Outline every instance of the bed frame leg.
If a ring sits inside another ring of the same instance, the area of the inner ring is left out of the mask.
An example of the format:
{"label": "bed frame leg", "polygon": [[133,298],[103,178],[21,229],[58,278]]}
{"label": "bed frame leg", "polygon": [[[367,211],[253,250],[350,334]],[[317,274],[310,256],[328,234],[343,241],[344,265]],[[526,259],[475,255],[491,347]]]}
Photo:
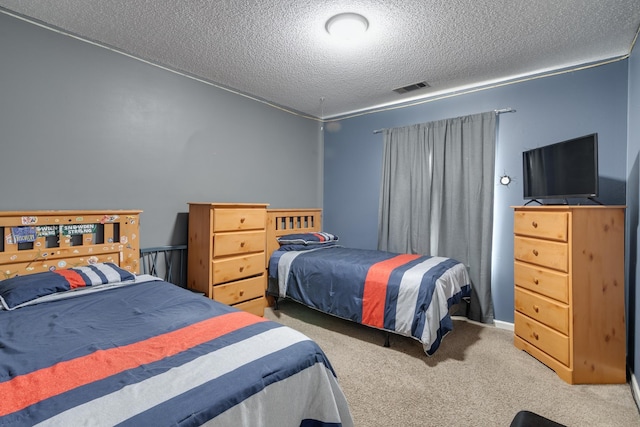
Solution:
{"label": "bed frame leg", "polygon": [[275,297],[274,300],[275,301],[274,306],[274,310],[279,310],[279,301],[278,297]]}
{"label": "bed frame leg", "polygon": [[388,332],[385,333],[385,338],[384,347],[390,347],[390,333]]}

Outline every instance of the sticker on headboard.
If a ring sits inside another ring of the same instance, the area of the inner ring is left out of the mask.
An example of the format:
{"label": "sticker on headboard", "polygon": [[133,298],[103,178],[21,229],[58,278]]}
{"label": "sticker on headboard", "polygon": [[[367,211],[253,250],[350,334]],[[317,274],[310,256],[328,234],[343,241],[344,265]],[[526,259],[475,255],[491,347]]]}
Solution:
{"label": "sticker on headboard", "polygon": [[65,236],[69,236],[87,234],[92,234],[96,232],[97,228],[97,224],[93,223],[86,224],[76,224],[62,225],[62,234]]}
{"label": "sticker on headboard", "polygon": [[21,216],[21,221],[22,225],[32,225],[37,223],[38,219],[38,217],[36,216],[23,216],[22,218]]}
{"label": "sticker on headboard", "polygon": [[40,237],[44,237],[57,236],[59,232],[59,226],[57,225],[48,225],[46,226],[36,226],[37,234]]}
{"label": "sticker on headboard", "polygon": [[23,226],[21,227],[12,227],[11,232],[12,230],[12,238],[14,244],[24,243],[28,243],[36,241],[37,235],[36,227]]}
{"label": "sticker on headboard", "polygon": [[115,222],[119,217],[118,215],[104,215],[100,221],[102,224],[111,222]]}

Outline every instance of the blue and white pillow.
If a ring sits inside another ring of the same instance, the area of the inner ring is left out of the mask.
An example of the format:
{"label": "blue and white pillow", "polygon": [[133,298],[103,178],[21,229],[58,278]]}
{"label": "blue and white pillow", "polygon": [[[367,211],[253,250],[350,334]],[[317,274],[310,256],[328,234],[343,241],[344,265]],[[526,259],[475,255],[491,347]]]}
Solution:
{"label": "blue and white pillow", "polygon": [[14,309],[38,298],[53,294],[66,292],[99,285],[131,281],[135,280],[135,275],[123,269],[112,263],[98,263],[85,266],[43,272],[27,275],[16,276],[5,280],[0,281],[0,304],[7,310]]}
{"label": "blue and white pillow", "polygon": [[330,244],[334,243],[339,240],[337,236],[330,233],[324,232],[314,232],[310,233],[306,233],[290,234],[282,236],[277,239],[280,245],[288,245],[292,244],[297,245],[307,245]]}

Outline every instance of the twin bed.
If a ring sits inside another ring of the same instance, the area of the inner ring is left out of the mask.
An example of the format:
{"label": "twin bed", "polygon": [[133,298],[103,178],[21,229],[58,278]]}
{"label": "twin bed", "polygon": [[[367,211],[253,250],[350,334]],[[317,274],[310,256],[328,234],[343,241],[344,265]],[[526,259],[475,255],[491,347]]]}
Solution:
{"label": "twin bed", "polygon": [[150,275],[139,274],[139,211],[35,211],[31,212],[0,212],[0,273],[0,422],[0,426],[69,425],[111,425],[330,426],[353,426],[349,409],[330,363],[316,343],[292,329],[208,299]]}
{"label": "twin bed", "polygon": [[267,242],[269,282],[268,292],[274,299],[288,298],[329,314],[380,329],[392,333],[414,338],[422,343],[425,353],[430,356],[438,349],[443,337],[454,327],[448,311],[451,307],[470,295],[471,286],[466,266],[460,262],[450,258],[348,248],[342,247],[334,235],[322,231],[320,210],[314,209],[289,210],[283,209],[269,209],[267,216]]}

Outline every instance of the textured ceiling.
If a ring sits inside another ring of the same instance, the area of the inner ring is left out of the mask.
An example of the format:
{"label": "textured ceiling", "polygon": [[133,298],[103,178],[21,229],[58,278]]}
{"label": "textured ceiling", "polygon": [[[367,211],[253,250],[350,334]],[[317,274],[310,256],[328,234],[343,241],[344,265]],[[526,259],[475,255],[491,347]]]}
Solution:
{"label": "textured ceiling", "polygon": [[[640,0],[399,0],[386,2],[369,0],[182,0],[0,0],[0,7],[17,15],[133,56],[273,104],[293,112],[320,118],[331,118],[561,69],[624,57],[630,53],[640,24]],[[330,38],[324,27],[327,19],[340,12],[356,12],[365,15],[370,24],[365,37],[349,44],[340,44]],[[399,95],[393,89],[423,81],[429,82],[430,87]]]}

